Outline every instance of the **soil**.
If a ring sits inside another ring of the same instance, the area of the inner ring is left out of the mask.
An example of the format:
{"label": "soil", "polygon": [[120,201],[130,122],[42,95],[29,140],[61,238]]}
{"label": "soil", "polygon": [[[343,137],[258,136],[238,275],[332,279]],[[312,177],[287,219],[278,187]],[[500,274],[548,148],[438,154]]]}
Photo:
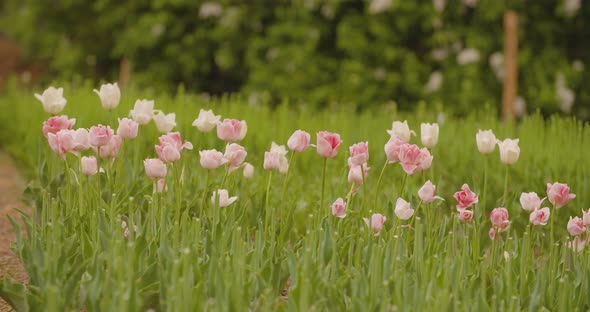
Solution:
{"label": "soil", "polygon": [[[10,157],[5,153],[0,150],[0,278],[9,277],[20,283],[27,283],[28,277],[17,255],[12,251],[11,247],[15,242],[15,234],[12,226],[7,216],[10,216],[19,222],[21,221],[20,215],[15,208],[22,209],[27,212],[31,211],[21,203],[19,199],[24,188],[24,182],[19,175],[14,163]],[[9,311],[14,311],[9,305],[0,298],[0,312]]]}

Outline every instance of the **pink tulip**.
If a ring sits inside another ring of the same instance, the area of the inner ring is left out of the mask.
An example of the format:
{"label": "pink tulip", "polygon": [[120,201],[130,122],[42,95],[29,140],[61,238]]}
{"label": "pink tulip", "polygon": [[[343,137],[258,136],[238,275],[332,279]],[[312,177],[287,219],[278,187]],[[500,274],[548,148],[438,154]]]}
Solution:
{"label": "pink tulip", "polygon": [[186,142],[182,143],[181,136],[179,132],[173,132],[160,136],[159,139],[160,145],[156,145],[155,149],[158,155],[161,160],[167,163],[171,163],[180,159],[180,154],[183,149],[187,149],[192,150],[193,146],[190,142]]}
{"label": "pink tulip", "polygon": [[586,227],[590,228],[590,209],[586,210],[588,211],[583,211],[583,222]]}
{"label": "pink tulip", "polygon": [[333,216],[340,218],[342,218],[346,217],[346,204],[343,200],[342,198],[338,198],[332,205],[331,207]]}
{"label": "pink tulip", "polygon": [[99,126],[94,126],[90,128],[89,135],[90,144],[93,146],[97,147],[101,146],[106,145],[110,142],[111,138],[114,134],[112,129],[108,126],[98,125]]}
{"label": "pink tulip", "polygon": [[367,164],[364,164],[364,166],[359,165],[350,167],[348,177],[348,181],[349,183],[353,183],[357,185],[362,185],[363,183],[366,179],[370,168],[365,165]]}
{"label": "pink tulip", "polygon": [[[103,159],[115,159],[120,149],[121,143],[122,145],[122,140],[120,136],[116,135],[113,135],[110,140],[108,144],[101,147],[100,150],[100,154],[99,156]],[[98,148],[94,147],[95,151],[98,151]]]}
{"label": "pink tulip", "polygon": [[585,246],[586,243],[588,239],[589,238],[583,239],[580,237],[575,237],[573,240],[567,243],[567,247],[574,250],[574,251],[581,252]]}
{"label": "pink tulip", "polygon": [[400,149],[402,145],[406,144],[406,142],[396,136],[392,136],[386,144],[385,143],[384,149],[387,159],[388,163],[394,163],[399,161],[399,155]]}
{"label": "pink tulip", "polygon": [[213,150],[209,150],[199,151],[200,159],[200,163],[203,168],[211,170],[217,169],[219,167],[228,162],[228,160],[224,158],[222,153],[214,149]]}
{"label": "pink tulip", "polygon": [[86,156],[81,158],[81,161],[82,173],[87,176],[92,176],[96,175],[98,171],[97,166],[97,161],[95,157],[94,156],[90,156],[86,157]]}
{"label": "pink tulip", "polygon": [[247,179],[248,179],[252,178],[254,174],[254,170],[255,170],[253,166],[249,163],[244,163],[243,170],[243,176]]}
{"label": "pink tulip", "polygon": [[156,189],[154,190],[158,193],[165,193],[168,191],[168,187],[165,181],[165,179],[161,178],[160,180],[159,178],[156,184]]}
{"label": "pink tulip", "polygon": [[360,142],[362,143],[357,143],[353,145],[349,148],[350,152],[350,156],[349,161],[353,166],[359,166],[367,162],[369,158],[368,143],[369,142]]}
{"label": "pink tulip", "polygon": [[375,236],[378,236],[383,226],[386,221],[386,217],[380,214],[373,214],[370,220],[366,218],[363,218],[364,221],[370,229],[371,229]]}
{"label": "pink tulip", "polygon": [[411,144],[405,144],[400,147],[399,154],[398,154],[400,163],[404,171],[409,175],[419,172],[429,168],[432,162],[433,158],[427,148],[420,149],[417,145]]}
{"label": "pink tulip", "polygon": [[240,145],[235,143],[231,143],[226,146],[225,155],[224,153],[223,157],[229,164],[229,170],[232,171],[240,167],[244,161],[247,155],[245,148]]}
{"label": "pink tulip", "polygon": [[396,202],[394,213],[401,220],[409,220],[413,215],[415,211],[415,210],[411,209],[410,204],[402,198],[398,198]]}
{"label": "pink tulip", "polygon": [[534,211],[535,209],[539,209],[543,200],[539,198],[539,197],[535,192],[531,192],[529,193],[522,193],[520,197],[520,202],[523,209],[527,211]]}
{"label": "pink tulip", "polygon": [[131,119],[125,118],[121,119],[119,119],[119,126],[117,130],[117,133],[121,138],[126,139],[133,139],[137,137],[138,133],[138,123]]}
{"label": "pink tulip", "polygon": [[291,136],[288,140],[287,145],[289,149],[295,152],[301,153],[302,152],[308,148],[310,144],[310,134],[304,131],[300,130],[296,130]]}
{"label": "pink tulip", "polygon": [[71,130],[77,119],[69,119],[67,115],[63,115],[61,116],[55,116],[51,117],[45,121],[44,120],[42,130],[44,137],[48,138],[47,137],[49,133],[55,134],[61,130]]}
{"label": "pink tulip", "polygon": [[144,162],[144,166],[146,173],[147,176],[153,179],[160,179],[165,178],[165,177],[167,173],[167,168],[165,164],[159,159],[155,158],[151,159],[145,159]]}
{"label": "pink tulip", "polygon": [[418,195],[422,202],[426,203],[430,203],[436,199],[444,200],[440,197],[435,195],[436,190],[436,186],[429,180],[418,190]]}
{"label": "pink tulip", "polygon": [[217,122],[217,134],[218,138],[224,141],[228,142],[232,142],[239,141],[241,137],[242,132],[242,128],[245,124],[245,121],[239,121],[235,119],[225,119],[221,122]]}
{"label": "pink tulip", "polygon": [[220,189],[218,190],[213,192],[212,198],[211,199],[213,204],[215,204],[221,208],[226,207],[230,205],[238,199],[238,197],[237,196],[229,197],[228,191],[224,189]]}
{"label": "pink tulip", "polygon": [[547,183],[547,197],[549,201],[553,204],[556,209],[560,208],[567,204],[571,200],[577,196],[574,194],[570,194],[570,190],[569,185],[557,182],[553,184]]}
{"label": "pink tulip", "polygon": [[279,162],[280,155],[270,152],[265,152],[264,155],[264,159],[263,168],[266,170],[274,170],[278,169],[280,165]]}
{"label": "pink tulip", "polygon": [[75,152],[79,152],[87,150],[90,148],[89,133],[87,129],[81,128],[76,130],[71,130],[71,132],[74,142],[73,140],[73,145],[72,150]]}
{"label": "pink tulip", "polygon": [[333,133],[326,131],[322,131],[317,133],[317,142],[316,146],[318,154],[322,157],[328,158],[332,158],[336,156],[338,152],[338,149],[342,141],[339,134]]}
{"label": "pink tulip", "polygon": [[495,240],[495,235],[496,233],[493,227],[491,228],[490,229],[488,233],[488,237],[489,235],[490,240]]}
{"label": "pink tulip", "polygon": [[72,135],[73,130],[61,130],[54,134],[49,132],[47,138],[50,148],[56,153],[65,159],[65,155],[67,152],[71,152],[74,146],[74,139]]}
{"label": "pink tulip", "polygon": [[472,221],[473,215],[473,211],[466,209],[459,209],[458,212],[458,219],[462,222],[468,223]]}
{"label": "pink tulip", "polygon": [[494,228],[498,228],[499,229],[504,230],[508,228],[510,224],[510,221],[508,220],[509,216],[508,212],[506,208],[500,207],[501,208],[496,208],[491,211],[490,216],[491,223]]}
{"label": "pink tulip", "polygon": [[473,204],[478,203],[478,199],[476,194],[470,190],[469,185],[465,184],[461,187],[462,191],[456,192],[454,195],[455,199],[458,201],[458,205],[455,207],[458,209],[465,209],[471,207]]}
{"label": "pink tulip", "polygon": [[287,157],[286,158],[287,151],[283,145],[278,145],[274,142],[272,142],[271,148],[269,152],[265,152],[264,157],[264,161],[263,168],[266,170],[278,170],[282,174],[286,174],[288,171],[289,165]]}
{"label": "pink tulip", "polygon": [[587,229],[582,219],[578,217],[574,217],[574,218],[570,217],[567,227],[568,232],[573,236],[578,236],[584,233]]}
{"label": "pink tulip", "polygon": [[550,212],[549,208],[545,207],[541,209],[535,209],[531,214],[529,219],[531,224],[536,225],[546,225],[550,217]]}

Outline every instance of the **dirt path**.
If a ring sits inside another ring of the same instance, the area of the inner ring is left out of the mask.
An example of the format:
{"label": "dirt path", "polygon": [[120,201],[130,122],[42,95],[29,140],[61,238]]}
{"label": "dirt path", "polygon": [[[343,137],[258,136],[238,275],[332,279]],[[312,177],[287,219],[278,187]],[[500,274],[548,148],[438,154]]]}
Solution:
{"label": "dirt path", "polygon": [[[25,283],[28,279],[23,267],[16,254],[11,250],[11,246],[15,241],[15,237],[12,226],[6,216],[11,216],[17,220],[20,220],[19,213],[13,208],[17,207],[23,209],[28,210],[19,200],[24,187],[24,183],[19,174],[11,158],[4,152],[0,150],[0,277],[10,276],[20,283]],[[0,312],[9,311],[13,309],[0,298]]]}

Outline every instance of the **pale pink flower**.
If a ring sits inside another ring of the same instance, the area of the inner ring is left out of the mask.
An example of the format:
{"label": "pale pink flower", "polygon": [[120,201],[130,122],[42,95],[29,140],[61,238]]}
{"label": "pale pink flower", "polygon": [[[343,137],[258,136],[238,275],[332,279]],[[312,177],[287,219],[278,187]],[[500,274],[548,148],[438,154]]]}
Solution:
{"label": "pale pink flower", "polygon": [[574,218],[570,217],[567,227],[568,232],[573,236],[578,236],[582,234],[587,231],[587,229],[582,219],[578,217],[574,217]]}
{"label": "pale pink flower", "polygon": [[546,225],[550,217],[550,212],[549,208],[545,207],[540,209],[535,209],[531,214],[529,219],[531,224],[536,225]]}
{"label": "pale pink flower", "polygon": [[162,179],[158,179],[158,180],[155,186],[157,186],[156,187],[155,191],[158,193],[166,193],[168,190],[168,186],[165,181],[165,179],[161,178]]}
{"label": "pale pink flower", "polygon": [[366,166],[366,164],[362,165],[364,166],[359,165],[355,166],[351,166],[349,169],[348,180],[349,183],[353,183],[357,185],[362,185],[363,181],[367,179],[368,172],[370,168]]}
{"label": "pale pink flower", "polygon": [[400,149],[402,145],[406,144],[406,142],[396,136],[392,136],[386,144],[385,143],[384,149],[387,159],[388,163],[394,163],[399,161],[399,155]]}
{"label": "pale pink flower", "polygon": [[473,211],[466,209],[458,209],[458,218],[461,222],[465,222],[468,223],[472,221],[473,215]]}
{"label": "pale pink flower", "polygon": [[137,99],[134,105],[134,109],[130,111],[129,116],[140,125],[146,125],[152,120],[154,111],[154,100],[141,100]]}
{"label": "pale pink flower", "polygon": [[501,230],[501,231],[506,229],[510,226],[510,221],[508,220],[509,216],[507,209],[502,207],[500,207],[492,210],[490,214],[490,218],[492,226]]}
{"label": "pale pink flower", "polygon": [[161,179],[165,177],[167,173],[167,169],[166,164],[163,163],[160,159],[154,158],[152,159],[145,159],[144,161],[144,165],[145,171],[147,176],[153,179]]}
{"label": "pale pink flower", "polygon": [[586,243],[588,239],[583,239],[580,237],[575,237],[573,240],[567,243],[567,247],[574,250],[574,251],[581,252],[585,246]]}
{"label": "pale pink flower", "polygon": [[217,134],[218,138],[224,141],[228,142],[232,142],[239,141],[242,136],[242,128],[246,125],[245,121],[241,121],[234,119],[225,119],[221,122],[217,122]]}
{"label": "pale pink flower", "polygon": [[72,152],[79,152],[87,150],[90,148],[89,134],[88,130],[83,128],[80,128],[76,130],[70,130],[74,141],[73,142]]}
{"label": "pale pink flower", "polygon": [[76,120],[75,118],[69,119],[67,115],[62,115],[60,116],[55,116],[51,117],[45,121],[44,120],[42,130],[44,137],[48,138],[47,137],[49,133],[55,134],[61,130],[68,130],[72,129],[73,125],[75,124]]}
{"label": "pale pink flower", "polygon": [[547,197],[549,201],[553,204],[556,209],[560,208],[567,204],[568,202],[576,197],[576,195],[570,192],[569,185],[557,182],[553,184],[547,183]]}
{"label": "pale pink flower", "polygon": [[461,188],[462,191],[456,192],[454,195],[455,199],[458,201],[458,205],[455,207],[458,209],[465,209],[471,207],[473,204],[478,203],[478,198],[476,194],[470,190],[469,186],[465,183]]}
{"label": "pale pink flower", "polygon": [[374,234],[376,236],[378,236],[383,226],[386,221],[386,217],[380,214],[373,214],[370,220],[367,218],[363,218],[364,221]]}
{"label": "pale pink flower", "polygon": [[349,151],[350,149],[350,154],[349,163],[353,166],[359,166],[367,162],[369,158],[368,143],[369,142],[360,142],[362,143],[357,143],[351,146],[350,145]]}
{"label": "pale pink flower", "polygon": [[228,162],[228,160],[224,158],[222,153],[214,149],[212,150],[207,150],[199,151],[200,159],[200,163],[203,168],[211,170],[217,169],[219,167]]}
{"label": "pale pink flower", "polygon": [[222,208],[230,205],[238,199],[238,197],[237,196],[229,197],[228,192],[228,191],[224,189],[220,189],[218,190],[213,192],[212,198],[211,199],[213,204],[218,204],[216,205]]}
{"label": "pale pink flower", "polygon": [[229,170],[232,171],[240,167],[244,161],[247,155],[245,148],[238,144],[234,143],[229,143],[226,147],[223,157],[229,164]]}
{"label": "pale pink flower", "polygon": [[206,110],[200,109],[199,113],[198,118],[193,121],[192,125],[198,128],[199,131],[204,132],[209,132],[214,129],[217,124],[220,120],[221,116],[219,115],[215,115],[212,110]]}
{"label": "pale pink flower", "polygon": [[54,134],[49,132],[47,138],[50,148],[56,153],[65,159],[65,155],[67,152],[71,152],[74,146],[74,139],[72,135],[73,130],[61,130]]}
{"label": "pale pink flower", "polygon": [[89,135],[90,144],[95,147],[103,146],[109,144],[109,143],[111,139],[114,134],[112,129],[108,126],[98,125],[99,126],[94,126],[90,128]]}
{"label": "pale pink flower", "polygon": [[490,229],[488,233],[488,237],[489,235],[490,240],[495,240],[495,236],[496,232],[493,227],[491,228]]}
{"label": "pale pink flower", "polygon": [[[100,153],[99,157],[103,159],[115,159],[120,149],[121,143],[122,145],[122,140],[120,136],[116,135],[112,135],[110,139],[109,144],[105,145],[100,148]],[[98,148],[94,147],[92,148],[97,152],[98,152]]]}
{"label": "pale pink flower", "polygon": [[422,202],[427,203],[429,203],[437,199],[444,200],[440,197],[435,195],[436,190],[436,186],[429,180],[418,190],[418,195]]}
{"label": "pale pink flower", "polygon": [[342,141],[339,134],[326,131],[322,131],[317,133],[317,142],[316,146],[318,154],[322,157],[328,158],[332,158],[336,156],[338,152],[338,149]]}
{"label": "pale pink flower", "polygon": [[420,149],[417,145],[411,144],[405,144],[400,147],[398,158],[399,156],[399,161],[402,166],[403,170],[409,175],[420,172],[430,167],[433,158],[427,148]]}
{"label": "pale pink flower", "polygon": [[295,152],[302,152],[308,148],[310,144],[310,134],[307,132],[300,130],[296,130],[291,136],[288,140],[287,145],[289,149]]}
{"label": "pale pink flower", "polygon": [[398,198],[396,202],[395,208],[394,212],[397,217],[402,220],[409,220],[413,215],[415,211],[410,207],[410,203],[401,198]]}
{"label": "pale pink flower", "polygon": [[410,130],[410,129],[406,120],[402,122],[398,121],[394,121],[392,124],[392,128],[391,130],[387,130],[387,133],[392,137],[396,136],[398,137],[405,142],[409,142],[410,141],[410,137],[412,134],[415,135],[415,132]]}
{"label": "pale pink flower", "polygon": [[243,168],[243,176],[247,179],[249,179],[253,177],[254,173],[254,168],[252,164],[245,162]]}
{"label": "pale pink flower", "polygon": [[119,126],[117,130],[117,134],[122,137],[120,138],[127,139],[133,139],[137,137],[139,124],[133,120],[128,118],[121,118],[123,119],[118,119],[119,123]]}
{"label": "pale pink flower", "polygon": [[590,228],[590,209],[586,210],[588,211],[582,211],[583,215],[583,222],[586,227]]}
{"label": "pale pink flower", "polygon": [[183,144],[181,136],[179,132],[173,132],[160,136],[159,139],[160,145],[156,145],[155,148],[156,152],[161,160],[167,163],[170,163],[179,160],[181,151],[186,148],[187,149],[192,150],[193,146],[191,142],[185,141]]}
{"label": "pale pink flower", "polygon": [[287,151],[283,145],[278,145],[274,142],[272,142],[271,148],[269,152],[265,152],[264,157],[263,169],[268,170],[278,170],[282,174],[287,173],[289,166],[287,156],[286,158]]}
{"label": "pale pink flower", "polygon": [[544,199],[540,199],[538,195],[534,192],[525,193],[523,192],[520,197],[520,202],[523,209],[530,212],[540,208],[541,204]]}
{"label": "pale pink flower", "polygon": [[331,207],[333,216],[340,218],[342,218],[346,217],[346,204],[343,200],[342,198],[337,198],[335,202],[333,203]]}
{"label": "pale pink flower", "polygon": [[92,176],[96,175],[98,171],[97,166],[97,161],[95,157],[93,156],[85,156],[81,158],[81,163],[82,173],[87,176]]}
{"label": "pale pink flower", "polygon": [[175,113],[172,113],[166,114],[160,110],[154,110],[152,118],[157,128],[160,133],[168,133],[172,131],[172,130],[176,125],[176,117]]}

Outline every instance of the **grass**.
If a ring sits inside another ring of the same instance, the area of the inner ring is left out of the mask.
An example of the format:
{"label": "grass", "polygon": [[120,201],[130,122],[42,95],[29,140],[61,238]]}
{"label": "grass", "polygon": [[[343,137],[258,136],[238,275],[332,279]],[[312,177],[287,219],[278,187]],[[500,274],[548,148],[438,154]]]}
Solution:
{"label": "grass", "polygon": [[[117,128],[116,117],[126,116],[136,98],[154,98],[157,109],[177,113],[177,130],[196,147],[194,151],[184,151],[181,161],[167,175],[173,181],[184,171],[183,181],[171,183],[168,193],[152,193],[152,182],[145,176],[142,159],[157,157],[153,147],[159,135],[153,123],[141,127],[138,139],[124,142],[118,158],[100,178],[80,176],[76,157],[68,154],[68,168],[49,148],[41,133],[41,122],[48,117],[31,92],[10,88],[0,98],[2,134],[0,143],[20,162],[31,183],[25,193],[33,214],[25,216],[26,237],[19,237],[15,247],[31,280],[27,287],[3,280],[0,294],[21,309],[56,311],[85,309],[90,311],[181,310],[283,310],[302,311],[325,310],[381,311],[390,310],[539,310],[584,311],[590,308],[590,247],[578,253],[564,246],[569,235],[565,228],[569,216],[581,216],[581,209],[590,206],[588,187],[590,143],[590,128],[575,119],[532,115],[515,124],[498,122],[494,110],[482,109],[458,120],[448,115],[440,125],[440,140],[432,152],[435,161],[428,171],[408,177],[403,196],[415,209],[419,200],[415,194],[426,179],[431,179],[444,200],[421,206],[412,229],[402,227],[393,210],[405,174],[397,163],[387,167],[377,194],[377,179],[385,160],[383,149],[392,121],[407,119],[411,128],[418,132],[420,122],[436,122],[440,115],[419,105],[413,113],[399,113],[389,106],[357,113],[352,108],[342,107],[318,111],[284,104],[274,109],[236,97],[208,100],[180,92],[174,96],[127,90],[113,114],[103,111],[90,85],[64,88],[68,103],[63,113],[78,119],[75,128],[104,123]],[[223,117],[247,120],[249,131],[241,143],[248,152],[247,160],[257,168],[253,179],[247,181],[238,170],[224,182],[230,194],[240,196],[237,202],[223,209],[214,209],[208,199],[224,178],[223,168],[208,174],[199,164],[198,150],[225,147],[214,133],[202,134],[190,125],[201,108],[211,108]],[[498,138],[520,138],[520,160],[509,169],[507,205],[512,225],[493,245],[488,238],[489,212],[503,203],[505,168],[496,152],[489,156],[487,194],[475,207],[477,235],[472,224],[458,223],[453,194],[466,182],[478,194],[482,193],[485,157],[477,152],[475,134],[478,129],[493,129]],[[263,155],[273,141],[283,145],[296,128],[313,133],[324,130],[340,133],[344,141],[337,157],[328,160],[324,207],[319,207],[323,161],[312,148],[293,157],[286,192],[281,192],[285,176],[274,171],[268,194],[269,209],[264,210],[269,174],[262,169]],[[578,197],[554,214],[558,244],[549,247],[549,226],[529,228],[528,215],[517,201],[522,191],[534,191],[544,198],[547,182],[567,182]],[[344,220],[332,217],[329,205],[338,197],[345,197],[351,188],[346,179],[348,146],[361,141],[369,141],[371,170],[365,184],[359,190]],[[380,236],[373,236],[361,219],[373,213],[381,213],[388,218]],[[138,227],[126,240],[121,220]],[[286,299],[280,296],[290,281]]]}

